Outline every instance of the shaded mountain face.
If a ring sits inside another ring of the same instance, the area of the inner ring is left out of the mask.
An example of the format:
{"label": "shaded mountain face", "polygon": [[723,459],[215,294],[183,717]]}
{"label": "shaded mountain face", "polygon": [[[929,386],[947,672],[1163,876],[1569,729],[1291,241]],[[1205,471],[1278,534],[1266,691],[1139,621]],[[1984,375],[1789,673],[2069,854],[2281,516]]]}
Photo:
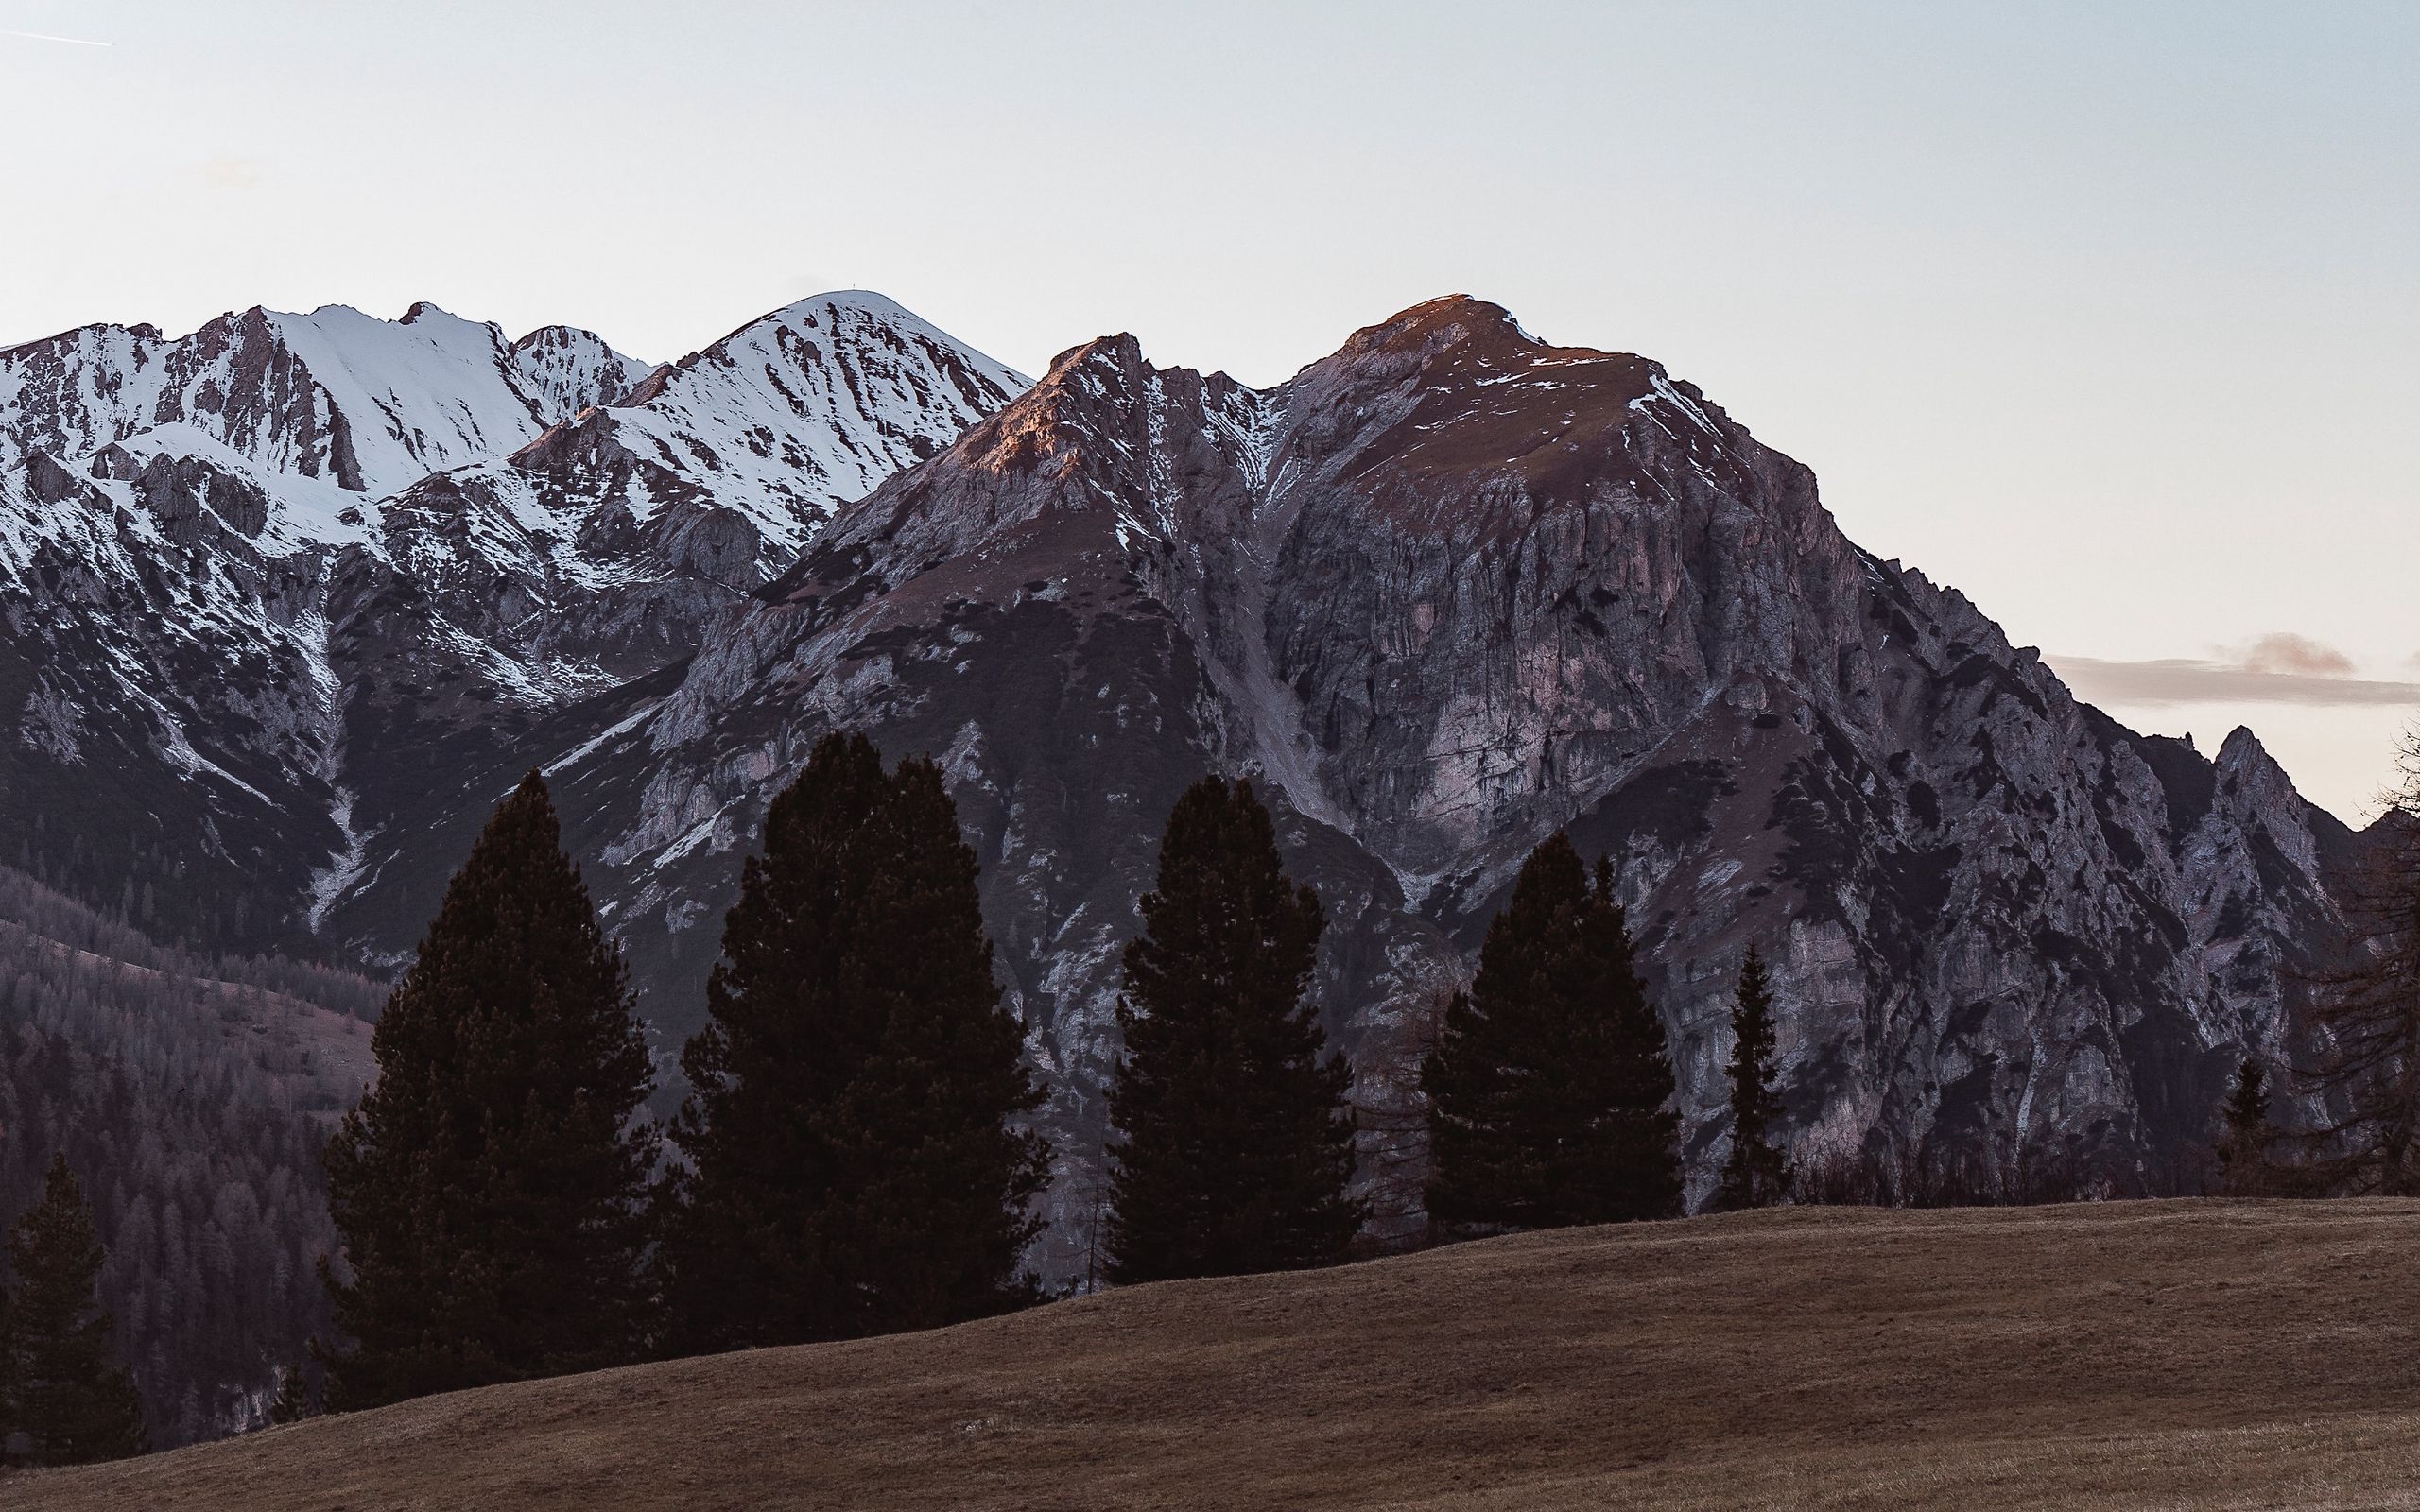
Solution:
{"label": "shaded mountain face", "polygon": [[1729,993],[1749,944],[1776,965],[1783,1084],[1798,1157],[1954,1160],[2002,1181],[2052,1163],[2104,1190],[2168,1189],[2181,1177],[2235,1059],[2282,1033],[2276,966],[2329,919],[2324,860],[2348,839],[2241,730],[2212,760],[2099,716],[1959,594],[1853,546],[1820,505],[1814,478],[1648,359],[1542,345],[1495,306],[1456,298],[1411,309],[1268,391],[1146,363],[1130,336],[1092,342],[941,455],[838,512],[752,611],[717,622],[680,673],[616,693],[544,752],[591,875],[668,1032],[695,1027],[702,977],[765,802],[828,729],[864,727],[890,751],[942,759],[980,859],[990,923],[1052,1099],[1046,1117],[1062,1156],[1045,1265],[1077,1270],[1101,1188],[1102,1091],[1116,1056],[1116,964],[1174,796],[1205,771],[1252,773],[1279,812],[1288,857],[1330,910],[1318,992],[1332,1033],[1354,1056],[1382,1235],[1417,1226],[1419,1050],[1527,850],[1557,828],[1613,862],[1675,1050],[1694,1190],[1719,1167]]}
{"label": "shaded mountain face", "polygon": [[375,965],[410,947],[419,919],[382,919],[341,942],[324,932],[330,908],[393,865],[406,878],[458,859],[424,828],[485,788],[487,766],[558,710],[682,661],[706,626],[785,565],[834,507],[936,451],[1025,384],[880,296],[841,293],[779,310],[675,365],[650,371],[584,331],[546,327],[519,339],[420,304],[392,323],[337,307],[300,317],[252,309],[171,341],[148,328],[93,327],[0,352],[0,704],[17,716],[0,748],[0,855],[102,902],[149,885],[159,931],[224,945],[348,946]]}

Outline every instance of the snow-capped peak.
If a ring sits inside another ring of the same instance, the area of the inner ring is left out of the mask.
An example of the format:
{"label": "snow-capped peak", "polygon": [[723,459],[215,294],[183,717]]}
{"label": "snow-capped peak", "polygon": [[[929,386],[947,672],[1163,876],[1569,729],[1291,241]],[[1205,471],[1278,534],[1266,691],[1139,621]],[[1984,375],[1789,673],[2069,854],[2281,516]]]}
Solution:
{"label": "snow-capped peak", "polygon": [[592,331],[553,324],[533,330],[510,345],[515,386],[546,426],[561,423],[594,406],[614,403],[652,372],[654,366],[615,352]]}
{"label": "snow-capped peak", "polygon": [[354,472],[344,481],[373,496],[389,493],[432,472],[508,452],[533,438],[544,423],[514,383],[513,351],[494,325],[468,321],[423,301],[412,305],[402,320],[385,321],[346,306],[325,306],[307,315],[271,313],[268,321],[345,421]]}
{"label": "snow-capped peak", "polygon": [[646,378],[609,411],[614,439],[639,458],[679,477],[684,494],[701,485],[722,506],[741,513],[767,541],[770,562],[794,555],[838,505],[870,492],[890,475],[938,452],[966,427],[1030,387],[1024,376],[964,345],[882,295],[854,290],[815,296],[778,309]]}
{"label": "snow-capped peak", "polygon": [[[721,512],[745,534],[683,529],[689,568],[712,540],[713,579],[735,587],[784,566],[833,509],[937,450],[1026,386],[1026,380],[876,293],[850,289],[796,301],[677,363],[652,370],[583,328],[544,325],[512,341],[499,329],[420,301],[390,320],[338,303],[298,314],[252,307],[170,340],[147,327],[93,326],[0,352],[0,439],[23,474],[38,452],[58,475],[87,475],[113,499],[153,463],[188,461],[267,500],[266,521],[246,530],[268,552],[357,544],[389,560],[434,566],[438,537],[467,542],[536,531],[553,544],[522,543],[507,555],[593,576],[583,564],[558,560],[576,536],[631,543],[620,525],[594,537],[584,523],[602,507],[639,527],[674,505],[685,520]],[[21,475],[0,481],[11,558],[25,558],[60,504],[36,499]],[[596,429],[565,438],[556,457],[602,445],[581,464],[557,468],[532,443],[552,430],[596,420]],[[413,540],[408,551],[387,540],[394,501],[414,500],[395,518]],[[496,522],[446,525],[445,507],[496,513]],[[433,492],[419,486],[438,474],[459,475]]]}

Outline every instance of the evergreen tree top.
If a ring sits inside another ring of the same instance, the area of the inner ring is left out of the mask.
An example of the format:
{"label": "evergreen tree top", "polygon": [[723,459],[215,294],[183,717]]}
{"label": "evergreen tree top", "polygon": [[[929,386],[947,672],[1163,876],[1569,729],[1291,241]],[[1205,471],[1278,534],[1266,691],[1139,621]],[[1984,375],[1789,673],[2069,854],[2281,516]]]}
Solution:
{"label": "evergreen tree top", "polygon": [[1137,902],[1147,928],[1125,953],[1129,1005],[1136,1011],[1158,1012],[1231,998],[1237,992],[1259,993],[1250,1000],[1290,1017],[1316,964],[1317,942],[1324,928],[1324,911],[1314,888],[1288,879],[1276,845],[1273,821],[1248,781],[1213,775],[1190,786],[1172,808],[1164,835],[1153,889]]}
{"label": "evergreen tree top", "polygon": [[[562,847],[560,822],[542,775],[533,768],[496,810],[453,879],[401,985],[399,995],[486,965],[511,965],[532,947],[545,952],[546,964],[554,965],[566,945],[596,948],[604,942],[583,879]],[[491,982],[495,989],[525,997],[537,980],[528,970],[501,971]]]}
{"label": "evergreen tree top", "polygon": [[[925,757],[907,757],[887,774],[879,751],[861,732],[830,733],[818,743],[802,772],[768,805],[762,850],[744,862],[739,899],[726,917],[721,955],[707,981],[709,1025],[684,1051],[683,1067],[693,1087],[726,1125],[764,1096],[774,1111],[835,1091],[890,1040],[954,1025],[987,1023],[1002,995],[993,971],[994,951],[981,921],[977,861],[961,833],[939,767]],[[694,1125],[705,1108],[693,1098],[683,1126]],[[951,1013],[917,1012],[945,1003]],[[994,1027],[974,1031],[988,1043]]]}
{"label": "evergreen tree top", "polygon": [[[1474,1008],[1495,1022],[1500,1051],[1515,1064],[1531,1064],[1562,1053],[1561,1043],[1572,1035],[1595,1038],[1632,1025],[1646,999],[1623,910],[1616,900],[1610,863],[1600,859],[1593,878],[1565,833],[1559,831],[1536,847],[1517,875],[1510,902],[1489,925],[1470,996]],[[1655,1024],[1653,1054],[1661,1056],[1661,1027]]]}
{"label": "evergreen tree top", "polygon": [[539,1086],[521,1089],[554,1097],[583,1094],[619,1104],[652,1081],[644,1041],[631,1022],[632,1000],[618,946],[599,927],[579,868],[562,850],[560,823],[541,774],[533,769],[499,806],[445,891],[438,912],[373,1033],[372,1045],[383,1074],[364,1104],[375,1114],[403,1113],[416,1091],[447,1086],[452,1113],[475,1120],[475,1108],[498,1107],[515,1091],[493,1078],[535,1078]]}
{"label": "evergreen tree top", "polygon": [[1771,1003],[1770,977],[1769,971],[1758,948],[1751,943],[1743,954],[1739,976],[1738,995],[1744,998],[1753,997],[1766,1003]]}
{"label": "evergreen tree top", "polygon": [[2266,1071],[2255,1060],[2246,1057],[2239,1065],[2228,1105],[2227,1115],[2229,1125],[2238,1130],[2254,1130],[2266,1122],[2270,1106],[2265,1085]]}

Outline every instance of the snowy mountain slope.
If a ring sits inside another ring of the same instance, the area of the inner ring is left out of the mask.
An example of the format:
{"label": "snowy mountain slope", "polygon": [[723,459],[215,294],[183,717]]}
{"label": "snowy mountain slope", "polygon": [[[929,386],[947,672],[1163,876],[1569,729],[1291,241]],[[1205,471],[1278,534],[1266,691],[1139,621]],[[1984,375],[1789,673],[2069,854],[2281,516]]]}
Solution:
{"label": "snowy mountain slope", "polygon": [[[991,412],[1030,385],[1028,380],[964,347],[879,294],[850,291],[806,300],[773,313],[654,375],[619,406],[584,423],[611,427],[614,439],[643,464],[689,477],[747,516],[785,566],[836,505],[864,495],[899,470],[934,455],[975,418]],[[679,501],[656,497],[658,508]]]}
{"label": "snowy mountain slope", "polygon": [[[610,406],[587,406],[511,454],[424,477],[380,504],[383,558],[418,588],[447,601],[441,637],[470,636],[503,662],[526,663],[527,679],[505,678],[503,696],[553,702],[652,666],[702,610],[658,604],[660,594],[731,603],[784,568],[834,508],[927,455],[1027,386],[1027,380],[968,350],[881,296],[856,292],[817,297],[776,312],[650,375]],[[578,624],[599,599],[612,602],[605,627]],[[642,614],[629,607],[633,595],[652,607]]]}
{"label": "snowy mountain slope", "polygon": [[232,942],[268,939],[308,877],[308,857],[338,844],[322,776],[338,690],[326,658],[322,593],[327,547],[282,549],[264,528],[272,500],[241,472],[192,456],[95,453],[103,478],[69,471],[39,452],[27,458],[0,438],[0,519],[9,522],[0,563],[0,705],[16,715],[0,745],[0,839],[27,868],[105,905],[149,884],[161,898],[158,924],[167,936]]}
{"label": "snowy mountain slope", "polygon": [[[441,469],[489,457],[523,445],[552,420],[520,386],[527,376],[497,327],[459,319],[427,303],[417,303],[397,321],[383,321],[345,307],[329,307],[302,317],[272,316],[272,328],[323,392],[334,412],[344,417],[346,466],[339,479],[358,490],[381,497]],[[586,404],[608,397],[597,390],[608,376],[618,385],[624,365],[606,352],[607,361],[589,372]]]}
{"label": "snowy mountain slope", "polygon": [[[1024,382],[876,295],[836,295],[779,311],[673,367],[652,371],[582,330],[544,327],[518,340],[422,303],[389,322],[337,306],[302,316],[248,310],[172,340],[147,327],[91,327],[0,353],[0,706],[21,712],[0,764],[0,797],[47,798],[0,806],[0,840],[30,862],[63,842],[59,877],[99,898],[137,873],[169,875],[194,931],[247,937],[315,925],[346,882],[375,874],[369,832],[404,823],[447,757],[497,746],[555,708],[687,656],[702,626],[784,565],[834,507],[948,440]],[[33,830],[76,813],[84,839]]]}
{"label": "snowy mountain slope", "polygon": [[332,897],[334,927],[374,952],[399,950],[421,895],[390,887],[369,899],[367,914],[341,907],[422,856],[420,828],[441,809],[426,794],[432,742],[448,752],[434,770],[482,769],[471,747],[496,752],[554,712],[685,659],[715,619],[744,605],[842,504],[941,448],[1027,386],[1024,378],[964,347],[878,294],[826,294],[779,310],[648,377],[614,404],[579,413],[508,456],[429,475],[381,504],[381,551],[345,554],[328,597],[335,649],[350,685],[343,737],[355,801],[348,822],[380,837],[364,848],[355,880]]}
{"label": "snowy mountain slope", "polygon": [[541,327],[512,343],[511,367],[514,389],[528,403],[539,421],[544,425],[560,424],[598,404],[614,403],[653,370],[648,364],[615,352],[593,333],[568,326]]}
{"label": "snowy mountain slope", "polygon": [[185,425],[271,473],[332,481],[351,492],[379,497],[436,470],[510,452],[556,421],[628,390],[640,369],[588,333],[545,327],[514,344],[492,324],[473,323],[421,302],[391,322],[336,305],[304,315],[251,310],[217,318],[184,338],[165,339],[150,327],[88,327],[0,352],[0,426],[26,451],[40,451],[71,467],[110,442],[124,442],[160,426]]}
{"label": "snowy mountain slope", "polygon": [[839,512],[756,609],[717,624],[687,666],[544,754],[590,875],[669,1032],[684,1030],[763,804],[826,729],[867,728],[889,751],[941,758],[981,861],[988,919],[1052,1095],[1046,1118],[1063,1161],[1046,1264],[1077,1265],[1097,1195],[1118,958],[1175,793],[1205,770],[1253,772],[1279,807],[1288,850],[1330,909],[1320,991],[1370,1116],[1365,1174],[1395,1231],[1417,1222],[1418,1048],[1525,852],[1558,826],[1614,861],[1672,1035],[1696,1185],[1720,1165],[1728,996],[1743,949],[1759,944],[1782,983],[1784,1084],[1798,1149],[1927,1162],[1987,1183],[2072,1178],[2105,1191],[2168,1190],[2185,1168],[2237,1057],[2277,1053],[2290,1029],[2276,971],[2329,923],[2328,857],[2349,841],[2242,732],[2216,759],[2126,731],[2086,707],[1962,596],[1856,548],[1820,505],[1813,477],[1646,358],[1540,345],[1495,307],[1459,298],[1404,312],[1270,391],[1146,363],[1130,336],[1091,342],[942,455]]}

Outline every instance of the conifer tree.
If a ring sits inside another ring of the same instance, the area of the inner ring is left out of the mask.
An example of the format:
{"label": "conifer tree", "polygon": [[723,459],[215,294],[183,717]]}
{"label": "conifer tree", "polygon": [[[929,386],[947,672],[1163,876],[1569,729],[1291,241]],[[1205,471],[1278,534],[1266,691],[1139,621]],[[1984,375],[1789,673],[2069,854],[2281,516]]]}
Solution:
{"label": "conifer tree", "polygon": [[1773,1081],[1776,1031],[1769,975],[1758,952],[1752,945],[1742,962],[1732,1017],[1735,1045],[1728,1068],[1732,1121],[1730,1152],[1722,1171],[1716,1202],[1723,1210],[1742,1210],[1771,1206],[1782,1201],[1789,1187],[1789,1170],[1783,1152],[1772,1140],[1772,1126],[1782,1111]]}
{"label": "conifer tree", "polygon": [[7,1254],[16,1285],[9,1306],[5,1348],[9,1395],[7,1424],[25,1436],[30,1463],[68,1466],[142,1453],[146,1441],[140,1403],[129,1372],[111,1359],[112,1318],[98,1302],[97,1288],[104,1254],[79,1185],[60,1154],[48,1167],[42,1198],[22,1217],[9,1237]]}
{"label": "conifer tree", "polygon": [[1354,1168],[1354,1129],[1347,1100],[1351,1071],[1341,1055],[1323,1057],[1324,1036],[1305,998],[1325,920],[1316,892],[1287,878],[1269,815],[1247,782],[1211,776],[1180,796],[1165,831],[1154,888],[1139,902],[1145,931],[1124,950],[1124,987],[1117,1011],[1126,1049],[1110,1098],[1114,1168],[1108,1233],[1109,1277],[1119,1283],[1309,1267],[1343,1260],[1364,1212],[1346,1194]]}
{"label": "conifer tree", "polygon": [[290,1424],[317,1415],[318,1409],[301,1366],[288,1364],[279,1369],[277,1390],[268,1409],[268,1420],[272,1425]]}
{"label": "conifer tree", "polygon": [[1614,899],[1610,868],[1600,861],[1593,889],[1579,854],[1560,832],[1536,847],[1516,877],[1512,899],[1488,928],[1472,988],[1452,1000],[1421,1077],[1430,1107],[1429,1214],[1448,1231],[1542,1228],[1669,1216],[1682,1203],[1674,1090],[1663,1026],[1638,977],[1622,911]]}
{"label": "conifer tree", "polygon": [[708,988],[709,1024],[685,1046],[683,1062],[693,1091],[671,1133],[691,1164],[665,1191],[663,1267],[676,1349],[688,1352],[856,1336],[940,1325],[1022,1306],[1036,1296],[1019,1256],[1039,1227],[1029,1206],[1047,1177],[1047,1143],[1022,1125],[1043,1095],[1022,1061],[1022,1027],[1003,1009],[977,891],[977,867],[934,763],[911,757],[889,774],[865,736],[834,734],[819,742],[800,776],[768,807],[763,853],[748,860]]}
{"label": "conifer tree", "polygon": [[326,1404],[342,1411],[458,1388],[597,1367],[636,1358],[648,1339],[650,1317],[641,1263],[648,1233],[644,1204],[659,1137],[638,1115],[653,1075],[620,951],[600,930],[577,868],[562,851],[558,820],[545,786],[534,770],[499,807],[447,889],[437,916],[374,1030],[379,1080],[341,1125],[325,1152],[331,1204],[351,1280],[322,1262],[338,1329],[356,1342],[351,1353],[321,1351]]}
{"label": "conifer tree", "polygon": [[2224,1125],[2220,1150],[2223,1189],[2229,1196],[2262,1195],[2268,1184],[2267,1154],[2278,1132],[2269,1122],[2270,1102],[2265,1086],[2265,1070],[2256,1061],[2248,1057],[2241,1062],[2224,1108]]}

